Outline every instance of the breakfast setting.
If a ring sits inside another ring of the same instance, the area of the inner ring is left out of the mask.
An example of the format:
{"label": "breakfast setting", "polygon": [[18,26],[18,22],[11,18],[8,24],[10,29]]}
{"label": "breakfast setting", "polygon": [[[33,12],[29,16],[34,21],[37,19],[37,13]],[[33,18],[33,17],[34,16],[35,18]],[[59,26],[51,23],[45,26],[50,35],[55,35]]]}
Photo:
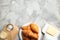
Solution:
{"label": "breakfast setting", "polygon": [[60,40],[60,0],[0,0],[0,40]]}

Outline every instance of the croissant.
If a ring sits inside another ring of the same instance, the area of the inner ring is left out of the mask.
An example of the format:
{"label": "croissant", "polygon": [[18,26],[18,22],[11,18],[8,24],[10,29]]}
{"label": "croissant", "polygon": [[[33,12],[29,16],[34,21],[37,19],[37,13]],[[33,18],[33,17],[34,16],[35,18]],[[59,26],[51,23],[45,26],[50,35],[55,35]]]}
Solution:
{"label": "croissant", "polygon": [[22,26],[22,36],[23,40],[38,40],[38,26],[36,24],[32,23],[31,24],[26,26]]}
{"label": "croissant", "polygon": [[30,25],[32,31],[38,33],[38,26],[36,24],[32,23]]}
{"label": "croissant", "polygon": [[31,40],[29,38],[22,34],[22,36],[23,40]]}
{"label": "croissant", "polygon": [[27,37],[33,38],[37,39],[38,38],[38,34],[31,32],[33,31],[27,30],[23,30],[22,33],[24,35]]}
{"label": "croissant", "polygon": [[29,30],[30,28],[30,26],[22,26],[22,30]]}

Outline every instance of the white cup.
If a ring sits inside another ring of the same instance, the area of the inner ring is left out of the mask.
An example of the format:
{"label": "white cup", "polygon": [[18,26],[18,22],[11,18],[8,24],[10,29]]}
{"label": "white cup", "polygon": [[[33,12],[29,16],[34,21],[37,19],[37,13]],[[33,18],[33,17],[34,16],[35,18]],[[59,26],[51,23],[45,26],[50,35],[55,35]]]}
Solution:
{"label": "white cup", "polygon": [[14,28],[13,27],[12,25],[8,25],[7,30],[10,31]]}

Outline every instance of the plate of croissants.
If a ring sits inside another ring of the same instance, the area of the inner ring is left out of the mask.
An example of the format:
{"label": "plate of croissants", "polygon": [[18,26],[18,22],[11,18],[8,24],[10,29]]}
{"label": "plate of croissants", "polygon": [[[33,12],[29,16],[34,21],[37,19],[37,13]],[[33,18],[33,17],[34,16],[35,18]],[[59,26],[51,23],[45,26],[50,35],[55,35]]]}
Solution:
{"label": "plate of croissants", "polygon": [[21,39],[22,40],[38,40],[39,38],[39,28],[37,24],[33,23],[29,23],[22,25],[22,27],[20,29],[19,35]]}

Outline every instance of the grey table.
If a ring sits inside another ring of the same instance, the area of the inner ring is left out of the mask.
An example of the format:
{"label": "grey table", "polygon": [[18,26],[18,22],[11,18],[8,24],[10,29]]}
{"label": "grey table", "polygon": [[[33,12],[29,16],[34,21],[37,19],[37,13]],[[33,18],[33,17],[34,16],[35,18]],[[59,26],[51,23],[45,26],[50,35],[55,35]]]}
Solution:
{"label": "grey table", "polygon": [[[35,21],[39,22],[38,24],[41,25],[41,28],[44,22],[43,23],[41,22],[42,19],[43,21],[47,21],[47,22],[52,24],[58,27],[60,31],[60,0],[0,0],[0,30],[2,30],[4,26],[6,23],[9,23],[9,22],[18,26],[19,28],[22,25],[28,22],[30,22],[32,21],[35,22]],[[18,40],[18,36],[16,37],[16,40]],[[60,38],[60,37],[59,38]],[[59,40],[60,40],[60,39]]]}

